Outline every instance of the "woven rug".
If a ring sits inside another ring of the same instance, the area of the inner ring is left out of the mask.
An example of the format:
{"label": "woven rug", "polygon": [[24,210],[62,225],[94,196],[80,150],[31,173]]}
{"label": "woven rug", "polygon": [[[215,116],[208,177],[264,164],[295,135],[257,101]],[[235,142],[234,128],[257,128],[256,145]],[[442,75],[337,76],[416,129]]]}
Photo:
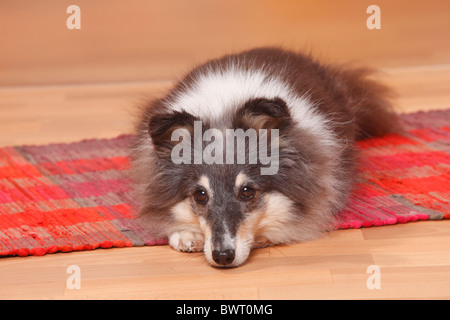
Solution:
{"label": "woven rug", "polygon": [[[135,221],[136,214],[132,209],[130,197],[128,193],[129,183],[124,172],[128,166],[127,147],[131,136],[124,135],[113,139],[88,140],[75,143],[0,148],[0,256],[22,256],[103,248],[166,244],[168,239],[155,239]],[[378,226],[422,220],[450,218],[450,110],[402,115],[401,119],[406,129],[406,133],[367,140],[358,143],[361,154],[357,184],[346,209],[339,214],[336,228],[342,229]]]}

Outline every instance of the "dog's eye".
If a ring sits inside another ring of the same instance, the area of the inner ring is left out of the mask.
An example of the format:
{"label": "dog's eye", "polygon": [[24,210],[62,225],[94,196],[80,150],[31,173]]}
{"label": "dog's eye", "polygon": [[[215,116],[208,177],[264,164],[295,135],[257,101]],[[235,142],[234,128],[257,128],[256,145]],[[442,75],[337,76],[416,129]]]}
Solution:
{"label": "dog's eye", "polygon": [[240,194],[240,198],[243,200],[249,200],[253,198],[255,194],[255,190],[253,188],[246,186],[244,186],[241,190]]}
{"label": "dog's eye", "polygon": [[205,204],[208,200],[208,196],[206,191],[202,189],[199,189],[194,193],[194,197],[197,202],[201,204]]}

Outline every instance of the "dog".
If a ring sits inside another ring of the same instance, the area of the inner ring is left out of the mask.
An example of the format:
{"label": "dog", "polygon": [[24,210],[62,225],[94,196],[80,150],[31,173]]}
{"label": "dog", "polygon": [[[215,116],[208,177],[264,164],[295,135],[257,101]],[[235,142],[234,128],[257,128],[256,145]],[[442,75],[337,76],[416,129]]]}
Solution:
{"label": "dog", "polygon": [[146,104],[137,121],[135,138],[131,148],[131,174],[140,222],[156,237],[166,237],[171,247],[182,252],[204,252],[207,261],[214,267],[237,267],[246,262],[253,248],[310,240],[333,228],[336,215],[345,206],[355,178],[356,140],[392,133],[398,128],[395,114],[391,109],[391,90],[370,78],[371,71],[367,69],[322,64],[309,55],[273,47],[264,47],[226,55],[199,65],[186,75],[163,97]]}

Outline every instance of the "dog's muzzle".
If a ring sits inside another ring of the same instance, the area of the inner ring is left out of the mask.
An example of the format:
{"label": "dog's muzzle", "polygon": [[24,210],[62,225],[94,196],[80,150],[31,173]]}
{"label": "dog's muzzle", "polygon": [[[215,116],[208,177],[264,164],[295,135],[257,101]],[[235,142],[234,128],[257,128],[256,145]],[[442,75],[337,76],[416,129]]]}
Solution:
{"label": "dog's muzzle", "polygon": [[232,249],[226,249],[228,250],[220,251],[216,250],[212,251],[212,257],[213,259],[218,265],[225,266],[229,265],[234,261],[235,257],[235,251]]}

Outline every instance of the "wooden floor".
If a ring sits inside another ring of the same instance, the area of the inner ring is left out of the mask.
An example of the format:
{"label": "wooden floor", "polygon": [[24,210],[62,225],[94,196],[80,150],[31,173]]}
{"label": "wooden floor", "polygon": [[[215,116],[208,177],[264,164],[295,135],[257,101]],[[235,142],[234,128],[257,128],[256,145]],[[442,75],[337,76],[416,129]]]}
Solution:
{"label": "wooden floor", "polygon": [[[264,299],[339,299],[450,298],[450,221],[433,221],[368,229],[339,231],[333,232],[322,239],[301,244],[254,250],[247,264],[235,269],[215,269],[208,265],[201,253],[190,254],[174,252],[168,246],[113,249],[103,249],[87,252],[53,254],[41,257],[9,258],[0,260],[0,299],[28,298],[51,299]],[[71,265],[79,266],[81,273],[81,289],[67,289],[66,282],[68,277],[67,268]],[[367,273],[367,268],[372,265],[380,266],[380,289],[368,289],[367,281],[371,274]]]}
{"label": "wooden floor", "polygon": [[[391,226],[330,232],[320,239],[304,243],[254,250],[246,264],[236,269],[215,269],[208,264],[201,253],[178,253],[167,246],[95,250],[91,251],[53,254],[40,257],[13,257],[0,259],[0,299],[136,299],[347,299],[450,298],[450,221],[427,221]],[[193,64],[197,58],[222,52],[221,42],[212,36],[204,41],[216,44],[212,50],[198,40],[187,52],[200,52],[198,57],[169,55],[181,46],[188,47],[188,41],[183,39],[157,52],[153,58],[159,63],[144,66],[144,71],[152,69],[151,77],[145,77],[139,68],[129,69],[112,83],[104,78],[120,73],[120,66],[109,60],[104,63],[94,59],[85,65],[76,63],[62,70],[56,55],[39,64],[36,59],[48,59],[44,51],[32,59],[24,50],[11,51],[10,47],[0,59],[0,66],[7,66],[0,80],[0,137],[0,146],[75,141],[86,138],[111,137],[130,132],[135,106],[148,98],[162,94],[172,83],[179,66]],[[267,8],[287,25],[304,24],[318,29],[305,28],[303,34],[312,33],[317,43],[333,57],[334,47],[339,58],[363,56],[370,65],[380,67],[382,72],[377,76],[397,91],[396,109],[399,113],[450,108],[450,48],[448,44],[448,22],[443,24],[443,12],[436,3],[448,6],[446,1],[433,2],[434,7],[424,6],[422,2],[409,1],[389,11],[389,1],[380,1],[386,17],[382,36],[368,36],[364,26],[353,32],[348,26],[355,21],[352,14],[346,20],[335,16],[337,8],[313,9],[315,15],[309,17],[306,6],[300,20],[287,9]],[[234,49],[252,38],[256,44],[271,43],[273,38],[285,36],[284,40],[294,39],[296,35],[282,33],[282,27],[271,33],[266,29],[255,38],[248,28],[242,36],[233,28],[223,47],[234,41]],[[366,36],[376,43],[372,46],[342,45],[328,38],[326,25],[315,22],[320,13],[323,22],[338,23],[344,35],[358,34],[357,42],[364,41]],[[69,289],[67,268],[73,264],[80,268],[81,289]],[[366,271],[373,265],[380,267],[380,289],[368,289],[367,282],[372,275]],[[76,54],[66,48],[57,54],[75,58]],[[85,73],[98,64],[106,73]],[[254,23],[265,14],[260,9],[248,24]],[[226,37],[226,28],[214,27],[214,31]],[[135,44],[137,53],[139,41],[128,43],[130,49]],[[7,10],[18,12],[19,8],[11,5]],[[382,37],[384,47],[375,45]],[[156,41],[167,40],[161,33]],[[28,37],[32,38],[33,29],[28,29]],[[403,10],[408,14],[396,19]],[[218,21],[228,20],[218,14]],[[419,21],[419,25],[407,24],[412,21]],[[209,17],[208,22],[213,23],[215,17]],[[35,12],[31,9],[28,14],[32,17]],[[34,68],[26,68],[35,61]],[[179,14],[190,9],[184,7]],[[133,78],[134,70],[139,76]]]}

